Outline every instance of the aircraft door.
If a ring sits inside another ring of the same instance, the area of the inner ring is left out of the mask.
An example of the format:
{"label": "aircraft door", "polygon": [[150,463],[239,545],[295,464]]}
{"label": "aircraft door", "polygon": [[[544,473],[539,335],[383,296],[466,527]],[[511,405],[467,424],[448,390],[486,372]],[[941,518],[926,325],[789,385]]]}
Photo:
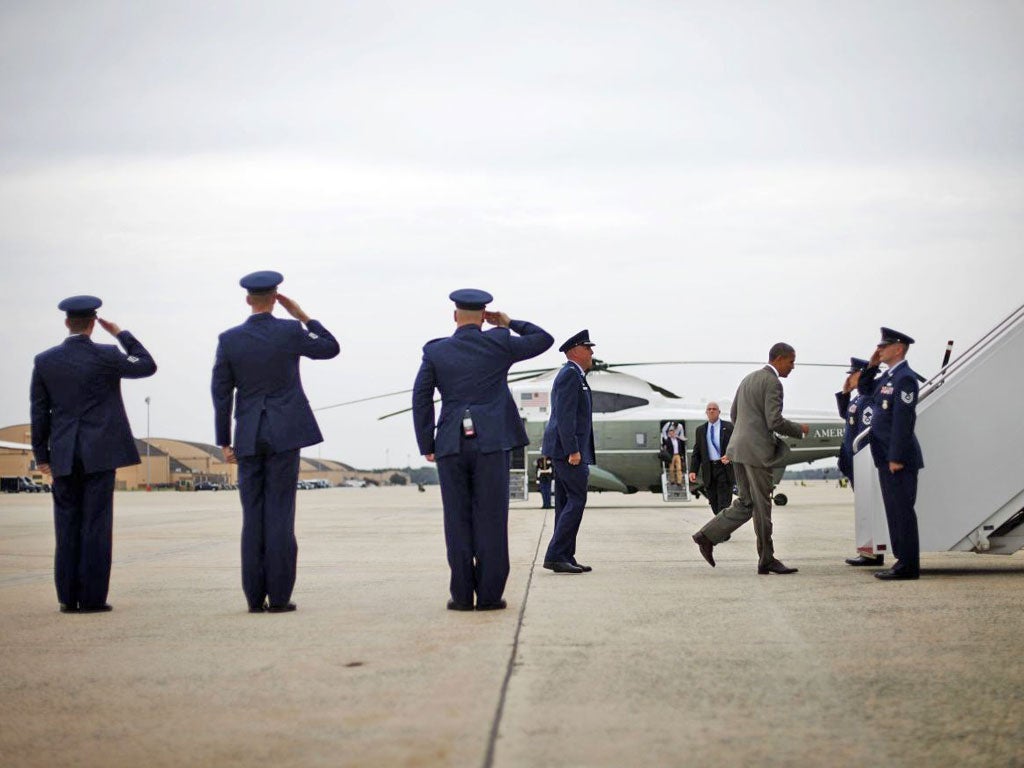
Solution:
{"label": "aircraft door", "polygon": [[[659,456],[662,466],[661,479],[662,497],[665,502],[683,502],[691,500],[688,472],[685,425],[682,419],[673,421],[667,420],[661,423],[661,444]],[[673,437],[677,443],[672,444]]]}
{"label": "aircraft door", "polygon": [[[527,447],[522,446],[511,450],[509,476],[509,501],[527,501],[528,494]],[[524,419],[524,428],[527,420]]]}

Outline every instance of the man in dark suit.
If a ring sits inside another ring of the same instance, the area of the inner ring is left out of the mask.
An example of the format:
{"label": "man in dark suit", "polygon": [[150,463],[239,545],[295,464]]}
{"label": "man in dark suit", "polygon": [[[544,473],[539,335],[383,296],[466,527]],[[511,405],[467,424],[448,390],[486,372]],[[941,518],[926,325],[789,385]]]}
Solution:
{"label": "man in dark suit", "polygon": [[[918,526],[915,508],[919,470],[924,467],[922,454],[915,432],[919,382],[925,379],[911,369],[905,358],[910,344],[914,343],[914,339],[890,328],[882,327],[880,342],[860,377],[858,389],[861,394],[871,398],[872,415],[869,442],[873,460],[878,471],[892,549],[897,561],[892,568],[875,572],[875,577],[884,580],[918,580],[920,572]],[[880,363],[884,363],[889,369],[876,381]]]}
{"label": "man in dark suit", "polygon": [[720,419],[720,410],[717,403],[710,401],[706,407],[707,421],[695,430],[689,477],[691,484],[699,478],[714,515],[728,507],[732,500],[732,489],[735,482],[729,458],[726,454],[733,431],[733,424]]}
{"label": "man in dark suit", "polygon": [[791,574],[799,570],[786,566],[774,556],[771,514],[773,479],[773,468],[781,463],[790,449],[775,433],[801,438],[809,432],[808,425],[795,423],[783,418],[783,390],[781,379],[786,378],[795,366],[795,350],[788,344],[780,342],[772,346],[769,353],[769,364],[745,377],[740,384],[731,407],[731,417],[735,430],[727,454],[734,467],[738,495],[731,505],[720,512],[692,537],[703,556],[714,568],[713,547],[727,538],[735,530],[753,517],[758,551],[758,574]]}
{"label": "man in dark suit", "polygon": [[[145,378],[156,372],[156,363],[140,342],[112,322],[97,317],[96,311],[103,303],[94,296],[73,296],[59,303],[59,309],[66,312],[65,324],[70,334],[64,343],[37,355],[31,381],[31,425],[33,453],[39,470],[54,477],[52,490],[56,539],[55,580],[60,609],[64,613],[92,613],[112,610],[107,602],[112,554],[113,492],[117,467],[139,464],[140,460],[120,392],[121,378]],[[95,344],[91,339],[96,321],[120,342],[127,355],[114,346]]]}
{"label": "man in dark suit", "polygon": [[542,452],[553,459],[555,475],[555,514],[554,529],[545,556],[543,567],[558,573],[577,574],[592,571],[591,567],[578,563],[575,557],[577,535],[586,503],[590,465],[595,463],[595,449],[592,422],[592,398],[586,375],[593,363],[593,352],[588,330],[584,329],[562,344],[558,350],[566,355],[567,361],[553,381],[551,399],[551,416],[544,431]]}
{"label": "man in dark suit", "polygon": [[[509,369],[515,363],[542,354],[554,341],[546,331],[529,322],[510,319],[506,313],[485,310],[494,297],[483,290],[459,289],[449,295],[455,306],[456,331],[449,337],[431,340],[424,346],[422,362],[415,380],[412,398],[414,426],[420,452],[428,461],[437,463],[444,513],[444,527],[448,562],[451,569],[449,610],[467,611],[505,609],[503,594],[509,571],[508,540],[509,469],[511,449],[527,445],[529,440],[506,381]],[[441,411],[435,423],[434,389],[441,393]],[[484,322],[496,327],[483,332]]]}
{"label": "man in dark suit", "polygon": [[[297,544],[294,533],[296,492],[301,448],[321,442],[323,438],[304,393],[299,374],[299,358],[330,359],[339,354],[338,341],[317,321],[312,319],[292,300],[276,291],[284,276],[277,272],[267,271],[248,274],[239,281],[246,290],[251,314],[245,323],[220,334],[211,385],[215,416],[216,441],[228,462],[239,464],[239,491],[244,512],[241,542],[242,586],[251,613],[295,611],[296,605],[290,601],[296,577]],[[296,320],[282,320],[271,315],[275,303],[283,307]],[[235,433],[231,438],[232,399],[235,405]]]}

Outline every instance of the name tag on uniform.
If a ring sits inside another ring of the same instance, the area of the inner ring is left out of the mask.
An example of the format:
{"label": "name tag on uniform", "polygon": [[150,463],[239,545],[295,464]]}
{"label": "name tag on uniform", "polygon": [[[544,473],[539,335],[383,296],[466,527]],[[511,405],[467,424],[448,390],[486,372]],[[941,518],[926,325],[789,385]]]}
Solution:
{"label": "name tag on uniform", "polygon": [[129,355],[127,358],[128,362],[133,363],[133,364],[139,362],[140,359],[137,357]]}
{"label": "name tag on uniform", "polygon": [[319,338],[319,336],[313,332],[309,332],[308,335],[311,339],[315,340]]}

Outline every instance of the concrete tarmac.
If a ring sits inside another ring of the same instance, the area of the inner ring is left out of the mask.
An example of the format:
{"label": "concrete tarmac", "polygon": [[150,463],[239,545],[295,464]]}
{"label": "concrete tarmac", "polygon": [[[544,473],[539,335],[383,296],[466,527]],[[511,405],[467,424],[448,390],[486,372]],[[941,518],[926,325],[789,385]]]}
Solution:
{"label": "concrete tarmac", "polygon": [[592,495],[581,532],[577,557],[595,569],[587,575],[555,575],[540,566],[553,521],[536,496],[511,508],[508,610],[464,614],[445,610],[448,578],[437,487],[299,491],[299,565],[295,614],[249,615],[241,592],[239,566],[240,507],[236,492],[116,494],[115,551],[109,614],[60,615],[52,581],[53,535],[49,496],[0,496],[0,765],[5,766],[577,766],[1024,766],[1023,553],[1008,557],[952,553],[923,555],[920,582],[883,583],[841,561],[853,553],[852,493],[846,488],[784,484],[790,505],[775,510],[775,551],[799,574],[758,576],[751,525],[717,548],[715,570],[704,563],[689,536],[710,516],[704,501],[669,506],[653,495]]}

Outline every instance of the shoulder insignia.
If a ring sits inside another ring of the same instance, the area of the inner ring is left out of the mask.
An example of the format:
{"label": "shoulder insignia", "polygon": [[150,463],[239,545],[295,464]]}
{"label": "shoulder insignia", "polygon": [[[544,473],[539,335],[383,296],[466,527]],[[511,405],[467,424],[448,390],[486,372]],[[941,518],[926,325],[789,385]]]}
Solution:
{"label": "shoulder insignia", "polygon": [[872,421],[873,412],[873,408],[869,405],[863,409],[861,417],[862,421],[865,426],[870,426]]}
{"label": "shoulder insignia", "polygon": [[915,395],[913,391],[901,391],[900,394],[901,399],[905,404],[909,405],[913,404],[915,399]]}
{"label": "shoulder insignia", "polygon": [[126,357],[128,361],[133,364],[139,362],[140,358],[130,355]]}

